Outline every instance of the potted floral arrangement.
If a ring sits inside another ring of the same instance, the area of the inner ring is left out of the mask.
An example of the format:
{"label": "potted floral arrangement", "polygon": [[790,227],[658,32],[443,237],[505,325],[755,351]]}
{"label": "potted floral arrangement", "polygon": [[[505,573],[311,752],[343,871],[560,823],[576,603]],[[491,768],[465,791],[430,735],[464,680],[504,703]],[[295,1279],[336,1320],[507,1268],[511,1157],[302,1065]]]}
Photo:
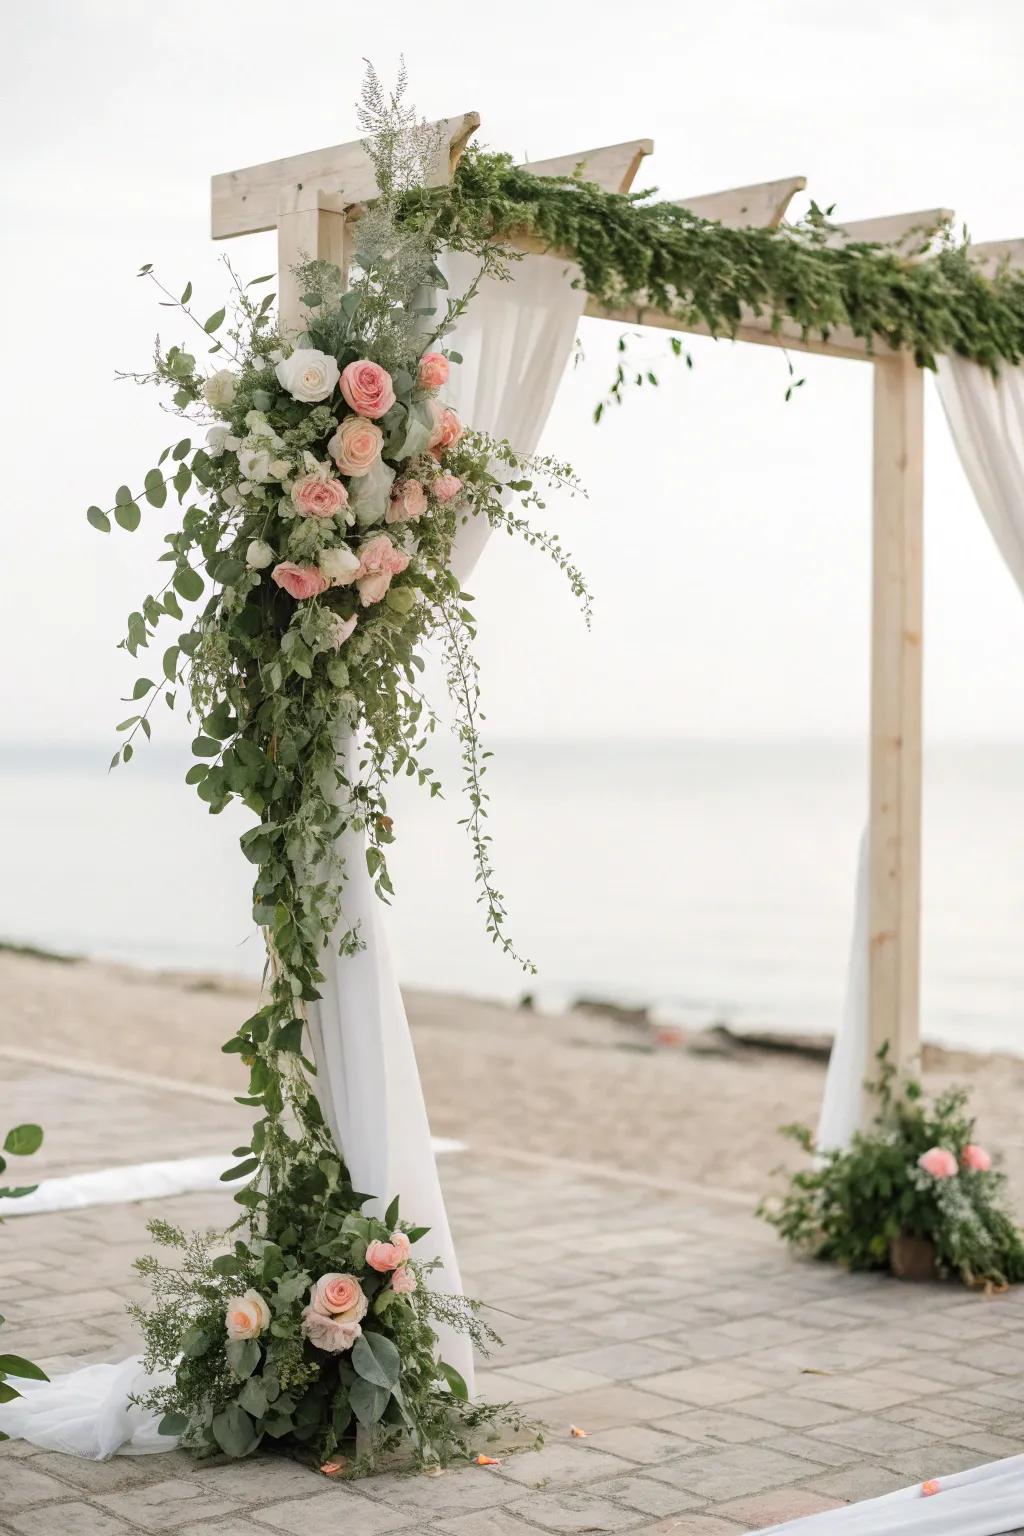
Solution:
{"label": "potted floral arrangement", "polygon": [[793,1174],[782,1199],[762,1202],[759,1211],[795,1250],[854,1269],[885,1269],[908,1281],[957,1275],[965,1284],[996,1290],[1024,1279],[1024,1240],[1006,1204],[1004,1175],[995,1169],[990,1154],[976,1142],[966,1089],[950,1088],[929,1102],[917,1080],[897,1082],[896,1070],[883,1051],[879,1053],[879,1077],[871,1087],[879,1104],[870,1129],[856,1133],[849,1149],[817,1153],[809,1128],[797,1124],[782,1129],[814,1159],[812,1166]]}

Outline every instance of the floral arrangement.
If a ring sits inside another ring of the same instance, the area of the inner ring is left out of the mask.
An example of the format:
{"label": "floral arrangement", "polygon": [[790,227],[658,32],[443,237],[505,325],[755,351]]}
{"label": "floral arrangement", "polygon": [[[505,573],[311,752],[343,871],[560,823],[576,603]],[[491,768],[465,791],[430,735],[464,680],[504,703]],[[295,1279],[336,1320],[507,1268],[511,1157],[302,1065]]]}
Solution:
{"label": "floral arrangement", "polygon": [[[464,424],[443,395],[460,357],[444,339],[475,293],[447,297],[432,232],[399,227],[395,206],[435,153],[429,131],[396,94],[386,98],[370,70],[361,113],[381,195],[357,223],[353,278],[323,260],[298,266],[306,323],[301,335],[284,335],[272,317],[273,294],[252,296],[267,279],[233,280],[233,302],[201,322],[191,309],[192,285],[165,300],[198,325],[219,365],[206,372],[184,346],[157,347],[152,370],[132,378],[166,387],[189,429],[146,475],[139,495],[122,485],[110,509],[87,511],[99,531],[139,526],[143,502],[162,510],[173,488],[183,512],[165,536],[168,581],[130,616],[122,645],[133,657],[150,646],[165,618],[182,623],[184,602],[202,604],[162,655],[161,678],[140,677],[112,766],[129,762],[159,696],[173,709],[182,685],[197,729],[188,779],[213,814],[239,799],[255,819],[240,841],[256,872],[253,912],[268,941],[267,1000],[224,1046],[250,1069],[244,1103],[256,1112],[251,1141],[226,1177],[248,1180],[235,1196],[246,1232],[228,1253],[159,1223],[152,1235],[182,1257],[178,1266],[142,1259],[156,1305],[138,1312],[150,1368],[172,1373],[146,1400],[165,1411],[164,1426],[200,1454],[246,1455],[267,1437],[312,1448],[324,1462],[358,1424],[381,1444],[404,1432],[424,1459],[444,1461],[492,1411],[469,1406],[459,1376],[439,1358],[434,1322],[464,1330],[483,1348],[489,1336],[473,1305],[432,1291],[414,1249],[425,1230],[362,1213],[370,1195],[355,1192],[323,1119],[304,1042],[305,1005],[318,997],[323,951],[339,926],[341,954],[355,953],[363,941],[343,920],[344,867],[337,841],[347,827],[365,835],[367,865],[379,896],[391,893],[385,851],[393,836],[385,791],[393,774],[414,775],[434,795],[441,787],[422,757],[438,719],[419,688],[424,641],[442,646],[468,790],[467,826],[488,933],[515,959],[490,861],[471,601],[449,568],[458,527],[475,516],[537,545],[564,570],[586,611],[586,587],[556,538],[535,531],[519,510],[541,505],[537,475],[577,489],[571,470],[549,459],[529,460]],[[477,243],[481,273],[504,274],[505,252],[488,239]],[[356,773],[338,752],[357,730],[361,749]]]}
{"label": "floral arrangement", "polygon": [[[796,1250],[855,1269],[889,1268],[902,1273],[901,1253],[914,1248],[925,1260],[923,1272],[958,1276],[965,1284],[993,1289],[1024,1280],[1024,1239],[1006,1204],[1004,1175],[995,1170],[990,1154],[974,1140],[974,1121],[967,1111],[967,1090],[950,1088],[928,1104],[920,1084],[912,1079],[897,1087],[896,1072],[884,1049],[879,1055],[879,1080],[871,1085],[879,1105],[870,1129],[856,1134],[849,1150],[816,1154],[814,1166],[793,1175],[783,1199],[762,1204],[760,1212]],[[812,1133],[806,1126],[792,1125],[782,1131],[814,1156]]]}
{"label": "floral arrangement", "polygon": [[[0,1405],[8,1403],[22,1395],[11,1382],[11,1378],[47,1381],[48,1378],[38,1365],[18,1355],[0,1352]],[[32,1124],[21,1124],[10,1129],[4,1139],[0,1153],[0,1174],[5,1173],[7,1166],[6,1155],[29,1156],[37,1152],[43,1141],[43,1131],[39,1126]],[[33,1193],[37,1185],[0,1187],[0,1198],[10,1199],[23,1197]],[[0,1442],[9,1438],[1,1429]],[[0,1315],[0,1327],[5,1319]]]}

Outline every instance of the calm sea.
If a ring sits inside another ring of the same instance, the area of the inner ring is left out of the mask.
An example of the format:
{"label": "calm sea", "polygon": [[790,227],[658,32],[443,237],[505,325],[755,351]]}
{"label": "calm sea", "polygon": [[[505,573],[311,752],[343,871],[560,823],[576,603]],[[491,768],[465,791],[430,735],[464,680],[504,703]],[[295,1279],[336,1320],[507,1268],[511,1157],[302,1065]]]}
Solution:
{"label": "calm sea", "polygon": [[[500,742],[490,778],[495,859],[515,941],[538,965],[540,976],[528,979],[487,943],[477,909],[453,771],[447,800],[430,802],[404,783],[392,797],[397,836],[392,936],[404,982],[489,996],[514,997],[527,988],[552,1007],[581,995],[656,1005],[665,1015],[698,1025],[722,1020],[745,1026],[828,1033],[838,1016],[845,972],[857,845],[866,802],[865,753],[858,745],[789,742],[543,743]],[[257,973],[263,952],[247,918],[251,869],[236,847],[243,816],[211,817],[182,781],[189,759],[171,748],[142,752],[130,767],[107,776],[108,748],[9,748],[0,756],[1,938],[147,966]],[[924,912],[924,1015],[929,1037],[970,1048],[1024,1049],[1024,744],[934,745],[927,755]]]}

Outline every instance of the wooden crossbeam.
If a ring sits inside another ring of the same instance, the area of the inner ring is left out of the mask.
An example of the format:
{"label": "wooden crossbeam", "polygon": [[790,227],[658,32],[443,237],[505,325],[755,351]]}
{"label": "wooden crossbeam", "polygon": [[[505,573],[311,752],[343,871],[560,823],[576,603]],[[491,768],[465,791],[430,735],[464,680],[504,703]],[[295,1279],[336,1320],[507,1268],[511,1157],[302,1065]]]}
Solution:
{"label": "wooden crossbeam", "polygon": [[[361,140],[301,154],[213,176],[211,184],[211,233],[214,240],[274,229],[282,198],[292,201],[293,211],[313,210],[318,193],[339,197],[342,204],[351,205],[374,197],[377,191],[372,163]],[[466,145],[481,121],[478,112],[469,112],[431,124],[438,129],[438,154],[426,177],[426,185],[439,185],[449,180]]]}
{"label": "wooden crossbeam", "polygon": [[939,208],[884,216],[839,224],[825,243],[833,248],[852,243],[873,243],[892,247],[907,257],[925,255],[934,238],[955,216],[952,210]]}
{"label": "wooden crossbeam", "polygon": [[982,272],[987,276],[994,276],[1002,267],[1008,267],[1016,270],[1024,268],[1024,239],[1008,239],[972,244],[970,248],[971,259],[976,262]]}
{"label": "wooden crossbeam", "polygon": [[701,218],[720,223],[731,228],[774,228],[780,224],[793,196],[806,187],[806,177],[797,176],[714,193],[674,200],[681,207]]}
{"label": "wooden crossbeam", "polygon": [[538,162],[526,162],[520,167],[539,177],[578,175],[585,180],[595,182],[606,190],[623,193],[629,191],[644,157],[652,153],[654,146],[652,139],[641,139],[587,151],[583,154],[569,155]]}

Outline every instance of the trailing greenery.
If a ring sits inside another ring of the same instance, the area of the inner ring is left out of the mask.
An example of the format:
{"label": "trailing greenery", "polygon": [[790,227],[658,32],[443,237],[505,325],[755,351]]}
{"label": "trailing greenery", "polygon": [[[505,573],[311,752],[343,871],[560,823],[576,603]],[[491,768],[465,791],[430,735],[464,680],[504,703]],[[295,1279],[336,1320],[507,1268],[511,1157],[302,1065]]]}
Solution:
{"label": "trailing greenery", "polygon": [[599,304],[614,309],[635,305],[664,311],[684,324],[702,321],[716,337],[733,335],[746,308],[771,319],[776,327],[787,317],[808,337],[827,337],[837,326],[847,326],[859,337],[911,350],[919,364],[933,369],[942,353],[958,353],[991,368],[1024,358],[1024,273],[1006,268],[990,280],[970,260],[970,246],[946,230],[940,250],[912,261],[889,247],[861,242],[826,243],[834,228],[816,206],[806,220],[776,229],[733,229],[701,218],[672,203],[655,201],[652,192],[610,193],[578,176],[535,177],[505,156],[470,148],[463,156],[450,186],[411,188],[399,200],[403,221],[456,248],[522,231],[578,261],[586,289]]}
{"label": "trailing greenery", "polygon": [[1005,1175],[994,1170],[988,1154],[973,1142],[974,1119],[967,1111],[968,1091],[950,1088],[929,1104],[918,1081],[911,1080],[897,1086],[896,1071],[883,1048],[877,1082],[871,1085],[879,1103],[870,1130],[855,1133],[850,1150],[816,1154],[810,1129],[799,1124],[782,1128],[814,1161],[811,1167],[793,1174],[782,1200],[764,1202],[758,1210],[795,1250],[857,1270],[888,1268],[892,1242],[903,1237],[926,1239],[934,1245],[937,1272],[959,1276],[964,1283],[992,1288],[1024,1280],[1024,1239],[1005,1202]]}
{"label": "trailing greenery", "polygon": [[[0,1351],[0,1405],[9,1403],[23,1395],[12,1383],[11,1378],[44,1381],[49,1379],[39,1366],[21,1356]],[[33,1155],[43,1143],[43,1130],[38,1126],[27,1122],[12,1128],[5,1137],[0,1154],[0,1175],[7,1169],[6,1155],[22,1157]],[[34,1192],[36,1185],[0,1187],[0,1199],[21,1198]],[[10,1437],[0,1429],[0,1442]],[[0,1327],[6,1321],[0,1315]]]}
{"label": "trailing greenery", "polygon": [[[178,631],[156,668],[138,679],[112,767],[131,761],[137,739],[150,737],[155,700],[174,708],[182,693],[196,732],[187,780],[214,814],[239,801],[253,818],[240,843],[255,872],[253,917],[266,933],[270,960],[263,1004],[223,1046],[246,1064],[253,1133],[224,1179],[243,1180],[231,1252],[158,1224],[152,1235],[183,1256],[179,1265],[143,1260],[154,1304],[137,1312],[152,1372],[168,1372],[145,1399],[197,1454],[247,1455],[268,1437],[331,1457],[359,1424],[379,1446],[404,1433],[424,1460],[445,1462],[498,1411],[469,1406],[458,1374],[440,1358],[437,1325],[463,1332],[481,1347],[489,1338],[473,1307],[429,1288],[433,1265],[412,1251],[427,1229],[399,1225],[394,1201],[382,1220],[363,1208],[391,1191],[354,1192],[317,1098],[305,1009],[320,996],[325,956],[360,950],[364,938],[345,916],[345,882],[362,859],[380,897],[390,895],[388,782],[402,772],[436,795],[441,787],[425,756],[438,718],[420,690],[424,642],[436,637],[443,651],[465,778],[468,832],[487,932],[514,958],[485,828],[487,756],[481,745],[472,602],[450,567],[457,531],[473,516],[527,540],[563,571],[586,613],[587,589],[557,537],[536,532],[524,515],[542,503],[536,479],[578,489],[572,469],[546,457],[528,458],[464,424],[439,395],[462,358],[443,340],[475,294],[447,295],[435,236],[395,221],[396,198],[435,153],[430,133],[396,94],[388,98],[370,71],[361,114],[381,196],[358,222],[352,282],[323,260],[298,265],[304,327],[298,336],[278,327],[264,277],[233,285],[231,300],[204,320],[193,310],[191,283],[179,294],[158,283],[166,305],[192,322],[218,361],[209,373],[185,345],[157,346],[152,368],[136,379],[165,388],[189,427],[144,476],[139,493],[123,484],[109,509],[88,508],[88,521],[101,532],[139,527],[144,508],[181,507],[164,536],[169,579],[129,617],[123,646],[133,657],[149,649],[168,619]],[[501,249],[478,241],[480,276],[505,270]]]}

